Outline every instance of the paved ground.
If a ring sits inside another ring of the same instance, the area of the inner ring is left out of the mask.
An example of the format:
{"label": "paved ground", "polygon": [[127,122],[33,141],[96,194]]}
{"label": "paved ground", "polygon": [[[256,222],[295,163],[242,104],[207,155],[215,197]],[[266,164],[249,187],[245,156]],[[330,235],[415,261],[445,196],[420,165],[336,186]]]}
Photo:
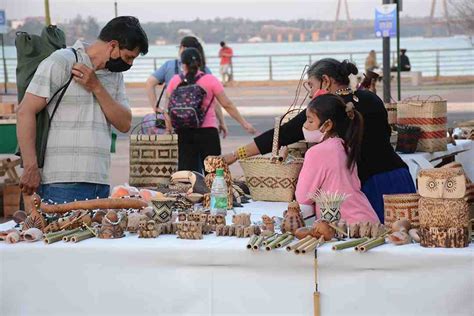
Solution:
{"label": "paved ground", "polygon": [[[273,127],[274,117],[283,114],[295,98],[296,85],[280,85],[278,86],[258,86],[232,87],[226,88],[226,92],[242,113],[260,132]],[[404,98],[415,95],[427,96],[432,95],[438,95],[448,100],[448,121],[450,126],[457,121],[462,121],[474,119],[474,85],[430,85],[418,87],[404,86],[402,96]],[[111,179],[112,185],[128,182],[128,162],[129,156],[128,135],[120,134],[118,140],[117,153],[112,156],[112,174]],[[127,91],[134,115],[133,124],[137,124],[145,114],[151,111],[146,98],[144,87],[127,88]],[[246,134],[230,117],[226,116],[226,120],[230,131],[230,136],[222,142],[223,153],[229,152],[239,145],[252,141],[252,137]],[[234,174],[238,175],[242,173],[241,169],[236,165],[231,167]],[[4,102],[13,101],[17,96],[3,96]],[[396,89],[391,94],[396,96]]]}

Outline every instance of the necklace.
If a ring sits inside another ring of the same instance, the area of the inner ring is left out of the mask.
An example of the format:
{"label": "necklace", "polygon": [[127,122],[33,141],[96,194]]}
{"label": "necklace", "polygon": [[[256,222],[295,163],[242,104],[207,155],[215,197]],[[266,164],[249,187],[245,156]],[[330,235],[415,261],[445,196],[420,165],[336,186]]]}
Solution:
{"label": "necklace", "polygon": [[344,96],[352,94],[352,97],[355,102],[359,102],[359,98],[354,94],[353,90],[349,87],[345,88],[339,89],[335,91],[335,94],[340,96]]}

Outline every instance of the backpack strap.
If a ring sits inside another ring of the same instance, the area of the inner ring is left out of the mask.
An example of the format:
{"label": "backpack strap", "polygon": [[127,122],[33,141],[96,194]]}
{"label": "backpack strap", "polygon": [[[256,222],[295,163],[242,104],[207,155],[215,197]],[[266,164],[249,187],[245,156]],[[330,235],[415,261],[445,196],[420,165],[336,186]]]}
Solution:
{"label": "backpack strap", "polygon": [[[73,79],[73,76],[72,73],[69,79],[66,84],[61,87],[53,96],[49,101],[47,105],[48,106],[56,96],[57,95],[60,93],[60,94],[57,100],[54,108],[49,120],[49,123],[51,123],[59,105],[68,87]],[[73,48],[71,48],[71,49],[75,56],[75,60],[77,64],[78,61],[78,58],[76,50]]]}
{"label": "backpack strap", "polygon": [[175,74],[179,74],[180,73],[179,70],[178,63],[178,59],[176,59],[175,62]]}

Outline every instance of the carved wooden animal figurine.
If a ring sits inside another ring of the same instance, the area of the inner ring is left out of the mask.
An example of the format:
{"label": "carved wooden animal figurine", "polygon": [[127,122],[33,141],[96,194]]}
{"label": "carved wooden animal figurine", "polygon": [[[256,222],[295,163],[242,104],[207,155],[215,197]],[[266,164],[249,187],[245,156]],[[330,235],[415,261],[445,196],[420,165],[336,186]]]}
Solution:
{"label": "carved wooden animal figurine", "polygon": [[262,217],[262,221],[263,223],[262,228],[261,226],[262,231],[269,231],[273,233],[275,230],[275,224],[274,219],[267,215],[263,215]]}
{"label": "carved wooden animal figurine", "polygon": [[133,213],[128,215],[127,231],[131,233],[136,233],[138,230],[138,226],[141,220],[145,220],[145,222],[148,218],[147,216],[142,214],[137,213]]}
{"label": "carved wooden animal figurine", "polygon": [[290,202],[288,206],[288,210],[284,212],[284,219],[282,224],[281,229],[283,233],[288,232],[292,232],[290,233],[294,234],[298,228],[303,227],[305,226],[304,222],[299,205],[296,201],[292,201],[294,202]]}
{"label": "carved wooden animal figurine", "polygon": [[373,238],[377,237],[381,235],[385,232],[385,227],[383,224],[377,223],[373,223],[371,226],[371,237]]}
{"label": "carved wooden animal figurine", "polygon": [[215,231],[216,227],[216,215],[208,215],[208,223],[210,227],[211,231]]}
{"label": "carved wooden animal figurine", "polygon": [[181,222],[187,221],[187,213],[185,212],[179,212],[178,215],[178,221]]}
{"label": "carved wooden animal figurine", "polygon": [[107,239],[111,239],[120,238],[124,236],[124,229],[123,224],[124,218],[122,214],[118,214],[115,210],[109,210],[103,219],[102,224],[99,229],[97,238]]}
{"label": "carved wooden animal figurine", "polygon": [[371,223],[369,222],[361,222],[359,228],[359,235],[361,238],[366,237],[371,237]]}
{"label": "carved wooden animal figurine", "polygon": [[253,236],[254,235],[260,235],[260,229],[259,227],[255,225],[251,225],[244,228],[243,236],[244,238]]}
{"label": "carved wooden animal figurine", "polygon": [[234,225],[230,225],[229,228],[228,234],[226,235],[231,236],[235,236],[235,230],[236,226]]}
{"label": "carved wooden animal figurine", "polygon": [[239,214],[233,215],[232,219],[232,223],[236,225],[249,226],[251,225],[251,221],[250,218],[251,214],[247,213],[241,213]]}
{"label": "carved wooden animal figurine", "polygon": [[160,226],[153,220],[147,220],[145,225],[145,229],[139,229],[138,232],[138,237],[141,238],[155,238],[159,236],[161,232],[160,230],[161,230]]}
{"label": "carved wooden animal figurine", "polygon": [[239,238],[243,238],[244,236],[244,231],[245,227],[241,225],[236,225],[235,232],[235,236]]}
{"label": "carved wooden animal figurine", "polygon": [[342,219],[343,220],[339,220],[336,225],[339,229],[341,231],[336,231],[336,233],[335,237],[338,239],[342,239],[346,237],[342,232],[347,232],[347,225],[346,221]]}
{"label": "carved wooden animal figurine", "polygon": [[333,239],[335,236],[336,231],[331,227],[327,221],[323,220],[319,221],[314,222],[313,227],[311,234],[314,238],[319,239],[323,236],[325,241],[329,241]]}
{"label": "carved wooden animal figurine", "polygon": [[215,232],[217,237],[220,236],[224,236],[224,229],[225,225],[221,224],[217,225],[216,226]]}
{"label": "carved wooden animal figurine", "polygon": [[455,199],[464,198],[466,191],[466,179],[462,169],[460,168],[436,168],[434,169],[427,169],[421,170],[418,176],[418,181],[419,193],[422,197],[429,198],[439,199],[443,198],[448,199]]}
{"label": "carved wooden animal figurine", "polygon": [[354,224],[349,224],[349,237],[352,238],[359,238],[360,236],[359,232],[360,228],[360,224],[358,223],[352,223]]}
{"label": "carved wooden animal figurine", "polygon": [[216,221],[216,225],[226,225],[226,219],[224,215],[222,214],[217,214],[216,216],[215,214]]}

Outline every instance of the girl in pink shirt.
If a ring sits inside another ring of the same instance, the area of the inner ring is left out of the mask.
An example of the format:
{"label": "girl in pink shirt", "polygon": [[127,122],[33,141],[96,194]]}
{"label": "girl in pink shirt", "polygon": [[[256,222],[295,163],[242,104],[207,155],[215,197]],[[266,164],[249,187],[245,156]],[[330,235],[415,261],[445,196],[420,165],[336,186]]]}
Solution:
{"label": "girl in pink shirt", "polygon": [[[187,170],[201,172],[204,159],[210,155],[221,155],[221,150],[218,127],[218,122],[215,111],[214,99],[216,99],[229,114],[234,119],[247,131],[251,134],[255,134],[256,129],[242,117],[238,110],[225,94],[223,86],[216,77],[211,74],[203,74],[200,70],[202,57],[196,48],[186,48],[181,55],[182,68],[185,81],[189,84],[196,84],[205,90],[206,94],[202,103],[202,108],[206,114],[200,128],[182,128],[175,131],[178,135],[178,170]],[[169,83],[166,91],[168,99],[182,81],[180,75],[175,75]],[[165,117],[166,127],[169,132],[173,131],[170,117],[165,110]]]}
{"label": "girl in pink shirt", "polygon": [[[304,205],[314,205],[313,201],[308,197],[319,189],[324,191],[344,193],[348,195],[341,207],[341,218],[350,223],[365,221],[376,223],[380,221],[361,188],[361,184],[357,172],[356,160],[359,154],[363,128],[363,118],[354,108],[352,103],[345,104],[341,97],[331,94],[324,94],[312,99],[306,111],[307,119],[302,130],[307,142],[318,143],[308,150],[305,156],[303,167],[300,173],[295,194],[298,202]],[[320,218],[319,208],[316,204],[316,217]]]}

